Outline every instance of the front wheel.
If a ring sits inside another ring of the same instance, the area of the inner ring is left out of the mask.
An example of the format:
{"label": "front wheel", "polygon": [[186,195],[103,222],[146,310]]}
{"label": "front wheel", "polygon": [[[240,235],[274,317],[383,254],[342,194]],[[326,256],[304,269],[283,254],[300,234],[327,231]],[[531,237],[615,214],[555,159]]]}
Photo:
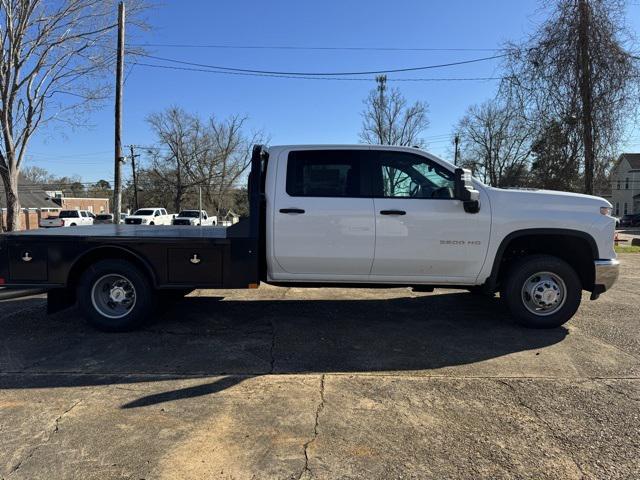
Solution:
{"label": "front wheel", "polygon": [[508,307],[518,323],[531,328],[552,328],[559,327],[570,319],[575,313],[580,305],[582,288],[580,279],[573,268],[567,263],[559,258],[548,255],[532,255],[521,259],[512,266],[505,280],[501,293]]}
{"label": "front wheel", "polygon": [[147,276],[132,264],[126,261],[117,259],[105,259],[94,264],[85,271],[80,280],[78,293],[79,305],[89,324],[102,331],[113,332],[127,331],[137,328],[148,318],[152,311],[153,301],[153,288]]}

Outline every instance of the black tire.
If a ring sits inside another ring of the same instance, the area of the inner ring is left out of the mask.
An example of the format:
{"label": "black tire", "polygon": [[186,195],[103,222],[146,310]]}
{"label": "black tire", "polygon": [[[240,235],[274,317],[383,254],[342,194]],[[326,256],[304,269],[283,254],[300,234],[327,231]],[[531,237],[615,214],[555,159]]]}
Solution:
{"label": "black tire", "polygon": [[[572,267],[564,261],[556,257],[548,255],[531,255],[516,261],[509,270],[501,291],[501,295],[517,322],[529,328],[556,328],[567,322],[575,313],[580,305],[582,293],[582,287],[580,279]],[[532,311],[537,305],[540,309],[537,314]],[[540,299],[533,298],[529,292],[531,292]],[[548,302],[543,306],[539,306],[541,302]],[[531,286],[525,289],[525,283]],[[541,295],[550,295],[545,298]]]}
{"label": "black tire", "polygon": [[152,226],[156,224],[154,223],[153,221],[149,223],[149,225],[153,225]]}
{"label": "black tire", "polygon": [[[98,262],[88,268],[81,277],[78,290],[78,304],[88,323],[99,330],[107,332],[118,332],[129,331],[137,328],[147,320],[152,312],[155,298],[153,287],[148,277],[135,266],[128,261],[116,259],[106,259]],[[133,291],[133,301],[129,297],[122,305],[112,302],[120,311],[114,311],[112,316],[107,315],[102,311],[109,311],[108,301],[103,300],[111,277],[126,286],[121,291]],[[99,287],[106,284],[105,288]]]}
{"label": "black tire", "polygon": [[74,223],[71,223],[70,226],[73,227],[78,226]]}

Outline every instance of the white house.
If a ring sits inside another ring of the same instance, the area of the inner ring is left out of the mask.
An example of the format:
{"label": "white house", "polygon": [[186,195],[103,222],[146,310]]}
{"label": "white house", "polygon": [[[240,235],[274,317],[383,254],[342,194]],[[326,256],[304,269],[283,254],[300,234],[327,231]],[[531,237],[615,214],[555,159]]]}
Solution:
{"label": "white house", "polygon": [[611,202],[613,206],[615,216],[620,216],[633,213],[640,213],[640,153],[623,153],[619,158],[615,168],[612,173],[612,198]]}

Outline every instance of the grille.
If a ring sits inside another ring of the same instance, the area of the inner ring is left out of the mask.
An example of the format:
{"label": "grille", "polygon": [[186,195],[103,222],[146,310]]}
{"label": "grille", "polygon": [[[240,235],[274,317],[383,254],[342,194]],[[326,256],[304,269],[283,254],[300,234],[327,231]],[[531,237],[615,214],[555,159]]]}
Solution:
{"label": "grille", "polygon": [[125,223],[127,224],[134,225],[139,225],[142,223],[142,219],[125,219]]}
{"label": "grille", "polygon": [[190,220],[180,219],[174,219],[173,222],[174,225],[191,225],[191,224]]}

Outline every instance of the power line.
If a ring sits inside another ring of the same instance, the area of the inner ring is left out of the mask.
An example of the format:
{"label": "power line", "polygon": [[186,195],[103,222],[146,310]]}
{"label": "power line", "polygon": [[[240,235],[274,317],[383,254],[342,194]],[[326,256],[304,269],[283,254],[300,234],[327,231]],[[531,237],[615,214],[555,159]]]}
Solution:
{"label": "power line", "polygon": [[[27,156],[37,155],[35,156],[45,156],[48,158],[68,157],[68,154],[57,154],[53,155],[46,153],[38,152],[34,152],[28,151]],[[106,151],[102,151],[88,152],[76,154],[73,156],[94,156],[108,153],[110,154],[114,153],[110,150]]]}
{"label": "power line", "polygon": [[250,69],[220,66],[191,62],[175,59],[139,53],[138,55],[144,57],[156,60],[203,68],[245,73],[273,75],[310,76],[338,76],[361,75],[372,75],[392,73],[397,73],[442,68],[453,66],[482,62],[505,57],[507,54],[502,54],[468,60],[423,66],[398,68],[392,69],[346,72],[301,72],[281,71]]}
{"label": "power line", "polygon": [[232,49],[247,50],[251,49],[260,50],[290,50],[313,51],[391,51],[395,52],[400,51],[416,51],[420,52],[431,51],[440,51],[444,52],[461,51],[486,51],[493,52],[506,50],[498,48],[447,48],[415,47],[383,47],[377,46],[355,47],[325,46],[298,46],[276,45],[236,45],[214,44],[176,44],[154,43],[135,43],[127,45],[133,47],[157,47],[180,48],[222,49]]}
{"label": "power line", "polygon": [[[256,77],[279,78],[305,80],[351,81],[371,82],[376,80],[372,78],[337,77],[315,76],[283,75],[237,72],[223,71],[200,68],[194,68],[152,64],[138,62],[133,65],[181,71],[188,71],[229,75],[235,75]],[[452,77],[446,78],[390,78],[386,81],[411,82],[439,82],[462,81],[481,81],[502,80],[504,77],[466,77],[462,78]]]}

